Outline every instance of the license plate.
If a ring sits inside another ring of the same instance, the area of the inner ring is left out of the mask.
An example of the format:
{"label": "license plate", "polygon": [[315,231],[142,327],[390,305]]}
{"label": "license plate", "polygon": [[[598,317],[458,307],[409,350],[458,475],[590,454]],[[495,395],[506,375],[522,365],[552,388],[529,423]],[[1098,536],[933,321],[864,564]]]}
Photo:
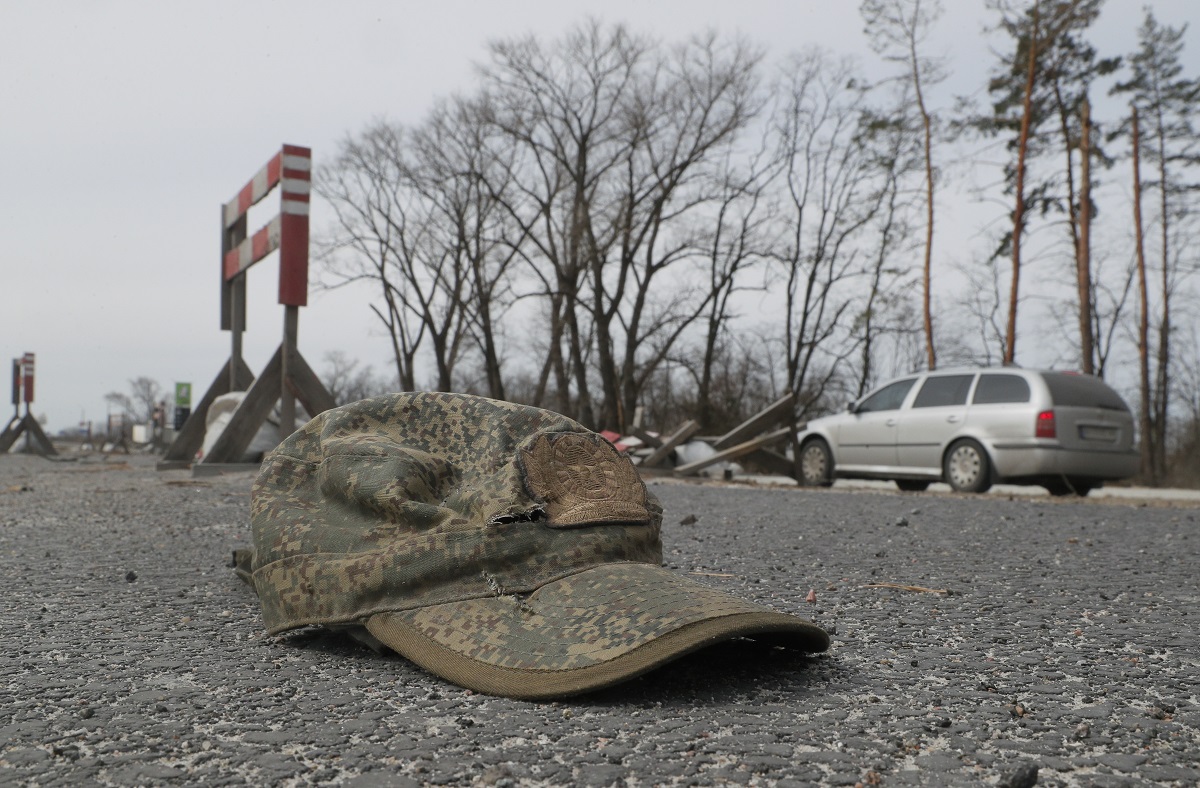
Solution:
{"label": "license plate", "polygon": [[1115,442],[1118,437],[1118,429],[1114,427],[1093,426],[1089,425],[1079,427],[1079,434],[1081,439],[1085,440],[1094,441]]}

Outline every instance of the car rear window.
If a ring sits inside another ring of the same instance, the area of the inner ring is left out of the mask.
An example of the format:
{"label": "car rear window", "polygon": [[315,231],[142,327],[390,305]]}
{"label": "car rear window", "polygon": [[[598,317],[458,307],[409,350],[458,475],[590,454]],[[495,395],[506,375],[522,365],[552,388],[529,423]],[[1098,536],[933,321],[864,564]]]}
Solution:
{"label": "car rear window", "polygon": [[1045,373],[1043,377],[1050,392],[1052,401],[1056,405],[1082,407],[1092,407],[1112,410],[1129,411],[1128,407],[1121,396],[1100,379],[1083,374]]}
{"label": "car rear window", "polygon": [[1019,375],[1005,374],[982,374],[973,397],[973,404],[1023,403],[1031,401],[1031,391],[1027,381]]}
{"label": "car rear window", "polygon": [[974,378],[973,374],[965,375],[950,375],[930,377],[925,381],[914,402],[912,408],[918,408],[961,405],[966,403],[971,384]]}

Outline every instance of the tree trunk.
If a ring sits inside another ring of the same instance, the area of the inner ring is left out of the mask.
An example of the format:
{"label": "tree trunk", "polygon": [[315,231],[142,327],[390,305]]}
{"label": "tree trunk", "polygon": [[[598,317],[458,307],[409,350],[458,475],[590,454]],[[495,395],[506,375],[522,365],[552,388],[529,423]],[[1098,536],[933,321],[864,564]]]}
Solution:
{"label": "tree trunk", "polygon": [[1141,469],[1143,480],[1152,484],[1156,484],[1155,467],[1155,437],[1152,427],[1148,335],[1148,296],[1141,203],[1140,152],[1140,135],[1137,105],[1132,107],[1133,202],[1140,309],[1138,329],[1138,339],[1140,398],[1139,418]]}
{"label": "tree trunk", "polygon": [[1029,53],[1023,103],[1023,111],[1018,142],[1018,155],[1016,177],[1016,199],[1013,213],[1012,250],[1012,274],[1009,298],[1009,310],[1006,333],[1006,341],[1003,361],[1005,365],[1015,364],[1020,271],[1021,267],[1021,240],[1023,233],[1026,208],[1024,191],[1028,145],[1032,108],[1032,94],[1034,89],[1037,61],[1039,12],[1039,4],[1035,2],[1033,8],[1033,25],[1030,32]]}
{"label": "tree trunk", "polygon": [[1154,469],[1156,482],[1165,478],[1167,471],[1166,453],[1170,383],[1170,276],[1170,245],[1167,159],[1168,155],[1165,142],[1165,121],[1161,116],[1161,108],[1156,125],[1160,197],[1162,261],[1161,282],[1161,319],[1158,331],[1158,343],[1155,403],[1155,444]]}
{"label": "tree trunk", "polygon": [[1078,219],[1079,227],[1077,254],[1077,279],[1079,303],[1080,352],[1083,372],[1090,375],[1095,374],[1094,361],[1094,341],[1092,329],[1090,253],[1091,196],[1090,160],[1091,156],[1091,126],[1089,102],[1085,99],[1081,109],[1081,133],[1080,144],[1081,166],[1080,202]]}
{"label": "tree trunk", "polygon": [[914,85],[919,109],[922,119],[924,134],[924,159],[926,186],[926,226],[923,273],[923,314],[928,370],[935,370],[937,365],[931,306],[931,268],[934,231],[934,176],[932,160],[932,125],[930,115],[925,106],[919,71],[916,66],[915,50],[912,54]]}

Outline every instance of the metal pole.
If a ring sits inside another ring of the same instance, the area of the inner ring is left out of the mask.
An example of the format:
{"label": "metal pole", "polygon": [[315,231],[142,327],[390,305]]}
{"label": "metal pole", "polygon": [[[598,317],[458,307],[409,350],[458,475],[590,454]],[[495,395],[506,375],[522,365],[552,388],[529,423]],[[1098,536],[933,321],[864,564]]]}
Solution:
{"label": "metal pole", "polygon": [[229,366],[229,391],[239,391],[238,372],[242,365],[243,332],[245,325],[246,297],[246,278],[244,273],[236,277],[231,286],[230,291],[231,321],[231,352]]}
{"label": "metal pole", "polygon": [[299,306],[290,305],[285,306],[280,398],[280,438],[290,435],[295,430],[296,414],[296,401],[288,385],[295,367],[295,355],[297,347]]}
{"label": "metal pole", "polygon": [[222,206],[222,248],[221,252],[222,268],[222,328],[231,330],[231,354],[229,370],[229,391],[238,391],[238,371],[242,366],[242,335],[246,326],[246,272],[242,272],[229,281],[224,280],[224,259],[227,253],[236,248],[247,236],[247,214],[242,214],[228,229],[224,225],[224,209]]}

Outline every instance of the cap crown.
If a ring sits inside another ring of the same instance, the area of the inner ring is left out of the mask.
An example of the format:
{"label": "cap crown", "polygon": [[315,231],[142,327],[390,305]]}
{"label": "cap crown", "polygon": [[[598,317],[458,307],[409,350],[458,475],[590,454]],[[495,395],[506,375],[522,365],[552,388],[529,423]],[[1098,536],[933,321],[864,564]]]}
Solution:
{"label": "cap crown", "polygon": [[465,395],[442,393],[404,393],[361,401],[320,414],[269,454],[252,490],[253,578],[269,632],[305,625],[358,622],[376,613],[504,594],[521,594],[584,569],[613,562],[661,563],[661,506],[646,489],[629,459],[601,438],[570,419],[546,410]]}

